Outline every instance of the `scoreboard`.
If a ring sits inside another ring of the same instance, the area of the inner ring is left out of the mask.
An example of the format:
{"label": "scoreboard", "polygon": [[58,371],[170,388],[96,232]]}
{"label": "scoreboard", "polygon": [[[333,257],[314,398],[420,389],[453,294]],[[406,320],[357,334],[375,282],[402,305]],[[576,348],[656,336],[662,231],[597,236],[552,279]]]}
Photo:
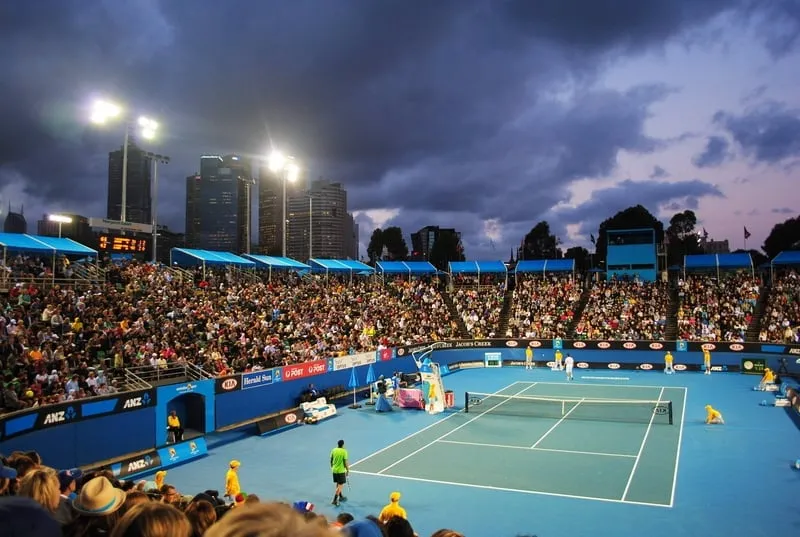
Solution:
{"label": "scoreboard", "polygon": [[146,253],[150,251],[150,239],[127,236],[108,233],[101,233],[98,237],[98,251],[116,253]]}

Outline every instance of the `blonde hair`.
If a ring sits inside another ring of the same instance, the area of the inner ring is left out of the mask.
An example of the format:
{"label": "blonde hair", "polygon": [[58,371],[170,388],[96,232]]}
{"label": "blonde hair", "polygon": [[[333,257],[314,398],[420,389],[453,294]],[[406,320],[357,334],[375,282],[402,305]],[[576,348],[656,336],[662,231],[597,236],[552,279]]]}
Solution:
{"label": "blonde hair", "polygon": [[56,472],[50,468],[38,468],[29,472],[21,479],[18,491],[18,495],[27,497],[32,499],[41,505],[52,514],[58,509],[60,502],[60,485]]}
{"label": "blonde hair", "polygon": [[249,537],[255,535],[262,537],[341,537],[341,533],[317,522],[309,522],[300,514],[291,507],[284,504],[274,503],[261,503],[259,504],[245,504],[229,512],[218,522],[206,532],[204,537]]}
{"label": "blonde hair", "polygon": [[130,508],[114,527],[110,537],[192,537],[192,527],[185,515],[176,508],[168,504],[153,501],[137,504]]}
{"label": "blonde hair", "polygon": [[440,529],[430,536],[433,537],[464,537],[464,535],[460,533],[453,530],[447,529]]}

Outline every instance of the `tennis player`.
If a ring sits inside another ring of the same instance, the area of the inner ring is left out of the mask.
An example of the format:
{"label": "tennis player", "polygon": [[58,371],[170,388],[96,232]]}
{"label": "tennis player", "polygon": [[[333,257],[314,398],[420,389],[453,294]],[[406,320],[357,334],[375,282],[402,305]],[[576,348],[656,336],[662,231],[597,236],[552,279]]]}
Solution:
{"label": "tennis player", "polygon": [[664,371],[667,374],[673,374],[674,370],[673,366],[674,360],[673,356],[670,351],[667,351],[664,357],[665,366]]}
{"label": "tennis player", "polygon": [[533,369],[533,351],[531,347],[527,347],[525,352],[526,362],[525,360],[526,366],[526,370],[530,370]]}
{"label": "tennis player", "polygon": [[332,505],[337,506],[342,502],[348,501],[342,494],[343,486],[346,484],[349,473],[348,453],[344,446],[344,440],[338,440],[337,447],[331,451],[330,462],[335,488],[335,492]]}
{"label": "tennis player", "polygon": [[568,353],[565,360],[565,367],[566,377],[568,381],[572,381],[573,379],[574,358]]}
{"label": "tennis player", "polygon": [[708,424],[723,424],[725,423],[722,415],[719,411],[715,409],[710,405],[706,405],[705,408],[707,415],[705,423]]}
{"label": "tennis player", "polygon": [[555,363],[554,370],[562,370],[564,366],[563,365],[563,357],[562,353],[560,349],[558,349],[555,353]]}
{"label": "tennis player", "polygon": [[709,350],[707,349],[703,349],[703,356],[705,372],[704,374],[706,375],[710,375],[711,373],[711,355]]}

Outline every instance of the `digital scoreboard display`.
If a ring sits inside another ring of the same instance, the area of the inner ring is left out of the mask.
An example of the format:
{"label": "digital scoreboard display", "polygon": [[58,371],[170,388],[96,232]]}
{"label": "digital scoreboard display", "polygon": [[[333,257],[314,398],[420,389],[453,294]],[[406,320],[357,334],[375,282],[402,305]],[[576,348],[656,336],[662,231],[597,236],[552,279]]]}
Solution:
{"label": "digital scoreboard display", "polygon": [[150,251],[150,240],[145,238],[139,238],[114,234],[104,233],[98,236],[98,251],[117,253],[146,253]]}

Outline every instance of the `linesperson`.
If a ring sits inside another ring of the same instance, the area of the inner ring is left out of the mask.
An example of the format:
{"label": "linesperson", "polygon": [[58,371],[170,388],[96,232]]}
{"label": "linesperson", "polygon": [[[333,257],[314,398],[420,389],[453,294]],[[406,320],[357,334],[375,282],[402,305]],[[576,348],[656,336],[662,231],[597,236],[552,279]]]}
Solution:
{"label": "linesperson", "polygon": [[338,506],[340,502],[344,502],[348,499],[342,495],[343,486],[346,484],[349,473],[348,453],[344,446],[344,440],[338,440],[337,447],[331,451],[330,462],[335,488],[335,492],[332,505]]}

